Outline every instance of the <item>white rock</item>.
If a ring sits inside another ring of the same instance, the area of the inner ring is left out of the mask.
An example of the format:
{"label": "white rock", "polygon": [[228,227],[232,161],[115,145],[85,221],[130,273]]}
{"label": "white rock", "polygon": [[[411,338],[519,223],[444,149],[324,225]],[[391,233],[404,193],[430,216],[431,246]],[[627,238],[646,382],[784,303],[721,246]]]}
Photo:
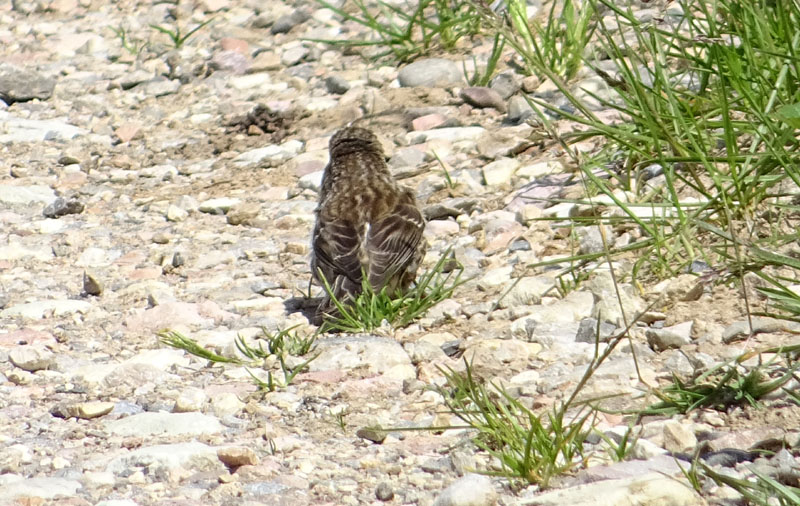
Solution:
{"label": "white rock", "polygon": [[483,173],[485,184],[488,186],[495,186],[510,183],[512,177],[517,169],[519,168],[520,164],[516,159],[506,158],[502,158],[484,166],[482,171]]}
{"label": "white rock", "polygon": [[78,300],[46,300],[12,306],[0,312],[0,317],[8,318],[15,317],[20,317],[30,319],[41,319],[52,313],[55,317],[73,313],[85,313],[89,311],[92,306],[89,302]]}
{"label": "white rock", "polygon": [[217,452],[215,448],[198,442],[185,443],[158,445],[141,448],[114,459],[107,465],[107,471],[118,474],[135,467],[144,467],[151,468],[155,466],[169,470],[180,468],[202,471],[221,471],[224,467],[217,457]]}
{"label": "white rock", "polygon": [[664,476],[659,473],[649,473],[639,477],[622,479],[607,480],[544,493],[533,498],[523,501],[519,504],[533,506],[633,506],[696,506],[705,503],[702,499],[684,479]]}
{"label": "white rock", "polygon": [[158,435],[189,435],[212,434],[220,432],[225,429],[216,417],[197,413],[182,413],[144,412],[109,422],[105,424],[107,430],[113,434],[125,437],[144,437]]}
{"label": "white rock", "polygon": [[453,483],[444,490],[434,502],[434,506],[491,506],[497,503],[497,494],[491,481],[487,476],[475,474],[468,474]]}
{"label": "white rock", "polygon": [[309,189],[315,192],[319,192],[322,182],[324,171],[321,170],[309,173],[299,178],[298,183],[298,187],[305,189]]}

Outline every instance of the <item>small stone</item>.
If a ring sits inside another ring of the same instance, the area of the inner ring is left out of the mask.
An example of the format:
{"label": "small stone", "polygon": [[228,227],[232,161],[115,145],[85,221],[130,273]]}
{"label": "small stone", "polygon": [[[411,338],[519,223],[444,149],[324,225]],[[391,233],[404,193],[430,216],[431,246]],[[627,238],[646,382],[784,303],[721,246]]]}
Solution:
{"label": "small stone", "polygon": [[259,465],[259,459],[255,452],[251,448],[243,447],[226,447],[217,449],[217,455],[220,461],[228,467],[234,469],[244,465]]}
{"label": "small stone", "polygon": [[394,497],[394,493],[392,488],[389,484],[385,482],[380,482],[376,488],[375,493],[377,499],[381,501],[391,501]]}
{"label": "small stone", "polygon": [[103,291],[103,286],[101,282],[92,274],[84,271],[83,276],[83,293],[90,295],[96,296],[100,295]]}
{"label": "small stone", "polygon": [[230,392],[226,392],[214,396],[211,400],[211,406],[214,414],[221,418],[235,415],[240,412],[245,405],[245,403],[240,400],[236,394]]}
{"label": "small stone", "polygon": [[233,207],[240,203],[240,199],[234,198],[221,197],[217,198],[209,199],[200,203],[198,210],[204,213],[220,215],[225,214]]}
{"label": "small stone", "polygon": [[687,425],[675,420],[666,420],[663,426],[664,448],[669,451],[675,453],[682,453],[692,450],[697,444],[697,439],[691,428]]}
{"label": "small stone", "polygon": [[174,204],[170,204],[167,209],[166,213],[166,217],[168,221],[173,222],[181,222],[185,220],[188,216],[188,212],[180,207]]}
{"label": "small stone", "polygon": [[487,476],[475,474],[467,474],[447,487],[434,502],[434,506],[493,506],[497,500],[497,493],[494,488],[491,481]]}
{"label": "small stone", "polygon": [[516,123],[521,122],[530,117],[534,114],[534,110],[525,98],[521,96],[513,96],[508,103],[508,107],[507,118],[510,123]]}
{"label": "small stone", "polygon": [[580,321],[578,331],[575,338],[575,342],[594,343],[599,339],[600,342],[606,342],[613,334],[616,329],[615,325],[605,322],[601,322],[599,328],[597,319],[593,318],[585,318]]}
{"label": "small stone", "polygon": [[207,399],[207,394],[201,389],[191,387],[180,393],[176,400],[173,408],[173,412],[180,413],[186,412],[201,411]]}
{"label": "small stone", "polygon": [[237,205],[231,208],[226,215],[227,222],[231,225],[248,225],[258,216],[261,209],[261,205],[254,203],[246,203]]}
{"label": "small stone", "polygon": [[497,91],[487,87],[469,87],[461,90],[460,97],[467,103],[475,107],[482,108],[494,108],[500,111],[505,111],[505,104],[503,99]]}
{"label": "small stone", "polygon": [[606,247],[603,241],[603,233],[598,226],[589,226],[585,227],[577,227],[576,231],[579,243],[579,254],[586,254],[599,253],[605,251]]}
{"label": "small stone", "polygon": [[111,412],[115,406],[113,402],[93,401],[70,404],[72,403],[67,403],[58,405],[51,409],[51,414],[63,418],[68,418],[91,419],[103,416]]}
{"label": "small stone", "polygon": [[215,70],[226,71],[236,75],[241,75],[246,73],[249,68],[249,61],[246,55],[239,51],[231,50],[224,50],[216,53],[211,60],[211,65]]}
{"label": "small stone", "polygon": [[484,181],[487,186],[495,186],[510,183],[512,177],[517,169],[519,168],[520,164],[516,159],[508,158],[502,158],[484,166],[483,171]]}
{"label": "small stone", "polygon": [[58,197],[54,202],[45,207],[43,214],[48,218],[55,218],[70,214],[80,214],[84,209],[84,205],[74,198],[66,199],[62,197]]}
{"label": "small stone", "polygon": [[329,92],[334,94],[341,95],[347,92],[350,88],[350,84],[347,80],[342,77],[338,75],[333,75],[326,78],[325,81],[326,88]]}
{"label": "small stone", "polygon": [[402,87],[441,87],[463,83],[463,71],[453,61],[437,58],[429,58],[427,59],[419,59],[400,70],[398,74],[398,81]]}
{"label": "small stone", "polygon": [[9,351],[8,356],[11,363],[15,366],[26,371],[33,372],[50,368],[55,362],[55,358],[53,354],[47,350],[31,346],[19,346]]}
{"label": "small stone", "polygon": [[490,80],[490,88],[497,92],[502,99],[506,100],[519,91],[521,85],[515,73],[511,72],[502,72]]}
{"label": "small stone", "polygon": [[290,14],[284,15],[278,18],[273,24],[270,30],[272,34],[278,34],[287,33],[296,26],[310,19],[310,13],[302,9],[296,9]]}
{"label": "small stone", "polygon": [[356,435],[361,438],[380,444],[385,440],[387,436],[386,432],[380,429],[371,427],[365,427],[357,430]]}
{"label": "small stone", "polygon": [[694,323],[690,321],[673,326],[660,329],[647,329],[646,334],[648,343],[653,350],[657,351],[661,351],[674,348],[678,348],[691,343],[691,331]]}

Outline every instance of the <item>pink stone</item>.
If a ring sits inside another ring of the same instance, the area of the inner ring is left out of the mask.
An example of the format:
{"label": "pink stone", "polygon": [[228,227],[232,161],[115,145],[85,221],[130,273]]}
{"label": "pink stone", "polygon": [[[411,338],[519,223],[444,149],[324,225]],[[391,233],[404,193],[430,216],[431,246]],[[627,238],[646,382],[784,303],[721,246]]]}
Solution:
{"label": "pink stone", "polygon": [[235,51],[244,55],[249,55],[249,46],[247,42],[241,39],[234,38],[228,37],[220,39],[220,43],[223,50]]}
{"label": "pink stone", "polygon": [[443,115],[439,114],[428,114],[414,119],[412,122],[412,126],[413,130],[417,131],[421,131],[428,130],[438,127],[445,123],[447,119]]}

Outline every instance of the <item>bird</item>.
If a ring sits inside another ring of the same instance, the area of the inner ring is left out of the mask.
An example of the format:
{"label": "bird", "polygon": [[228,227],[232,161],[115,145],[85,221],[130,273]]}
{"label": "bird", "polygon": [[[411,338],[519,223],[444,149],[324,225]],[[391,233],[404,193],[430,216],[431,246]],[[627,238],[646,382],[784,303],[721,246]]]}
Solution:
{"label": "bird", "polygon": [[[404,294],[414,281],[427,246],[423,238],[425,220],[412,190],[397,183],[388,168],[382,146],[373,132],[363,127],[348,126],[336,132],[329,141],[329,162],[324,169],[312,237],[311,268],[313,279],[319,283],[328,285],[333,296],[344,305],[358,296],[367,282],[376,294],[385,289],[387,294],[392,296]],[[318,323],[338,315],[335,304],[326,290],[315,316]]]}

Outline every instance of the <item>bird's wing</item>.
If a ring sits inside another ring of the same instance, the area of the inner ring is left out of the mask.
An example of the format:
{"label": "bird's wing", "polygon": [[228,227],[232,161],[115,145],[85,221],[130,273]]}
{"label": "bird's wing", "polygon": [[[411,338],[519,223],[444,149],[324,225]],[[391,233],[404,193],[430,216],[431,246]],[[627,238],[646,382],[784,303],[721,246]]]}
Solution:
{"label": "bird's wing", "polygon": [[417,206],[412,203],[400,203],[394,210],[383,218],[371,225],[367,237],[367,250],[369,257],[369,282],[377,292],[385,286],[392,290],[396,289],[396,276],[403,276],[408,266],[418,253],[423,231],[425,226],[423,217]]}
{"label": "bird's wing", "polygon": [[362,277],[362,268],[359,254],[362,235],[352,222],[345,220],[336,220],[320,217],[315,228],[312,241],[313,257],[312,268],[314,277],[320,281],[318,268],[332,287],[338,277],[343,276],[347,278],[356,286],[360,286]]}

